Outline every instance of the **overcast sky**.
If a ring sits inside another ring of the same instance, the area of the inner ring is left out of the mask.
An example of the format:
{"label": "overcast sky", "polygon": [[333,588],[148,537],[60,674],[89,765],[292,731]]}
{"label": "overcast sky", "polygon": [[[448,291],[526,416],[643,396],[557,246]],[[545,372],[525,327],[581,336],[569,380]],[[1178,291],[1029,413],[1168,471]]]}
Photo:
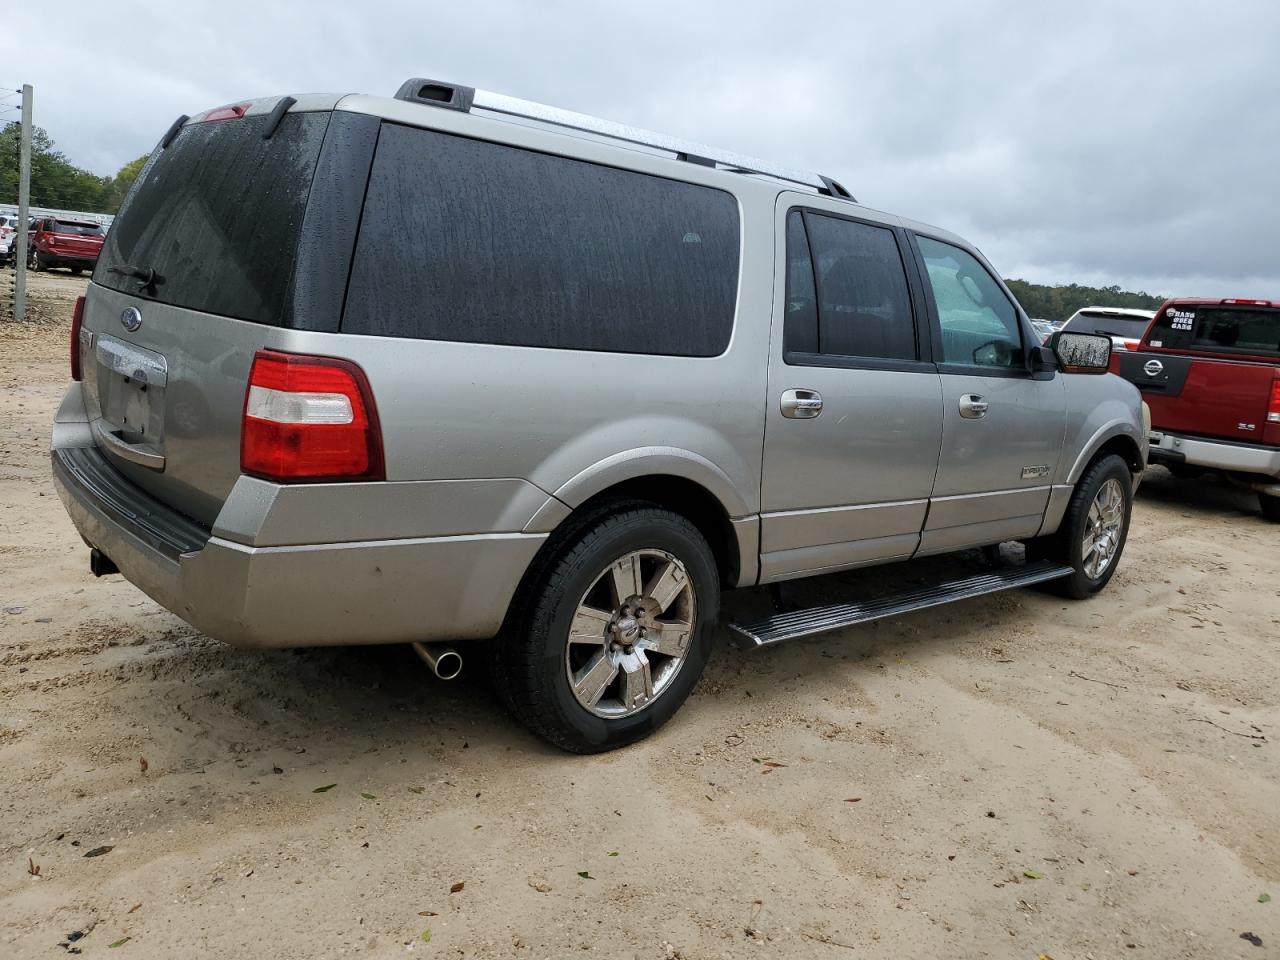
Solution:
{"label": "overcast sky", "polygon": [[861,202],[953,229],[977,243],[1005,276],[1048,282],[1080,282],[1179,295],[1280,297],[1280,4],[1270,0],[1083,2],[902,2],[890,3],[614,2],[590,5],[553,2],[286,2],[282,0],[77,3],[52,19],[41,5],[13,1],[0,20],[0,48],[8,51],[0,83],[35,85],[35,117],[72,161],[105,176],[150,148],[177,115],[260,95],[317,90],[390,94],[410,75],[446,79],[637,124],[822,172],[843,182]]}

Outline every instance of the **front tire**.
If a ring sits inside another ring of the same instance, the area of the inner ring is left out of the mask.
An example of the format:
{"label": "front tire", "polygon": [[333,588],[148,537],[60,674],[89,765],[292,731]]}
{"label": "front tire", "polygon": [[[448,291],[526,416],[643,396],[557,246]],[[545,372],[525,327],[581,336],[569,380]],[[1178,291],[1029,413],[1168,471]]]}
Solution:
{"label": "front tire", "polygon": [[37,272],[45,270],[46,266],[44,261],[41,257],[39,253],[33,250],[30,255],[28,265],[30,269]]}
{"label": "front tire", "polygon": [[687,699],[708,660],[719,603],[719,578],[713,553],[700,532],[684,516],[643,502],[629,502],[598,510],[574,523],[536,561],[514,603],[507,625],[493,644],[491,673],[497,692],[513,715],[538,735],[567,751],[586,754],[613,749],[640,740],[663,725]]}
{"label": "front tire", "polygon": [[1028,543],[1029,558],[1049,559],[1071,567],[1071,575],[1046,583],[1046,588],[1072,599],[1084,599],[1102,590],[1115,572],[1126,542],[1132,511],[1132,477],[1124,460],[1116,455],[1106,455],[1093,462],[1076,485],[1057,534]]}

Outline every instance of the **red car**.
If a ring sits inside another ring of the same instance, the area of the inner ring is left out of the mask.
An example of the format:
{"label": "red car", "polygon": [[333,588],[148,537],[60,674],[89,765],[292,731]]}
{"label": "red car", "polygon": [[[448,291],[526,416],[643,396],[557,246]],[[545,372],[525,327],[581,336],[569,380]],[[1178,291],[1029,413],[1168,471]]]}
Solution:
{"label": "red car", "polygon": [[1150,462],[1166,465],[1179,477],[1214,471],[1258,493],[1264,516],[1280,523],[1280,302],[1248,299],[1178,299],[1165,302],[1134,350],[1113,352],[1111,370],[1136,384],[1151,411]]}
{"label": "red car", "polygon": [[33,221],[29,239],[28,267],[32,269],[41,270],[61,266],[70,268],[73,273],[78,274],[84,269],[92,269],[96,263],[102,248],[106,232],[100,224],[90,221],[82,221],[58,218],[43,218]]}

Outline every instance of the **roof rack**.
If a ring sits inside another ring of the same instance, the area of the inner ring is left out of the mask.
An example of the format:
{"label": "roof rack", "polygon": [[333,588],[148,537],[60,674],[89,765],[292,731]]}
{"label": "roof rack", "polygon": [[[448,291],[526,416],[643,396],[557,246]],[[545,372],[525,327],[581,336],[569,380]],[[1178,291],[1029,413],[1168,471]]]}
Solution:
{"label": "roof rack", "polygon": [[739,172],[762,175],[814,189],[821,194],[853,201],[851,194],[834,179],[631,126],[531,101],[455,84],[421,78],[412,78],[404,82],[395,95],[396,99],[466,112],[476,109],[532,120],[673,153],[678,160],[711,167],[720,167]]}

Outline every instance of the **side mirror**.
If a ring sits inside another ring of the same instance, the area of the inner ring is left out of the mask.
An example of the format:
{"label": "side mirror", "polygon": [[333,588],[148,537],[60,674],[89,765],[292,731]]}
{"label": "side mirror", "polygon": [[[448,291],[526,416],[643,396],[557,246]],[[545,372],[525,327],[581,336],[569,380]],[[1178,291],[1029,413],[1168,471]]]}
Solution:
{"label": "side mirror", "polygon": [[1112,340],[1109,336],[1058,331],[1050,339],[1047,345],[1057,357],[1059,368],[1066,373],[1091,374],[1103,374],[1108,372],[1112,348]]}

